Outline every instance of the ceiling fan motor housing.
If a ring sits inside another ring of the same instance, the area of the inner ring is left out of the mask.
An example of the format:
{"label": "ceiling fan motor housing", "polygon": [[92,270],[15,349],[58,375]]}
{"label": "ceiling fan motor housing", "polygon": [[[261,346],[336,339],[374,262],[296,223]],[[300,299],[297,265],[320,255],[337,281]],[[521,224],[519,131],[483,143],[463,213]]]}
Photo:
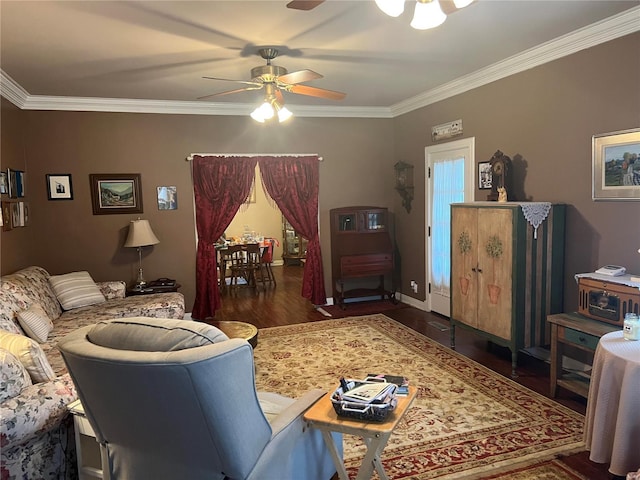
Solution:
{"label": "ceiling fan motor housing", "polygon": [[278,77],[287,74],[287,70],[283,67],[272,65],[266,65],[257,67],[251,69],[251,76],[253,80],[260,79],[265,82],[273,82]]}

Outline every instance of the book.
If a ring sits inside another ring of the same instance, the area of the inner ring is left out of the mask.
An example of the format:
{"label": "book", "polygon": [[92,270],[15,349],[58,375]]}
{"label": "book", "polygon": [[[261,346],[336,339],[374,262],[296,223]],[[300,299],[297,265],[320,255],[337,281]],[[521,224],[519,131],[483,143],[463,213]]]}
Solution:
{"label": "book", "polygon": [[381,374],[368,374],[365,380],[368,381],[372,381],[392,383],[397,385],[396,395],[400,396],[404,396],[408,395],[409,380],[404,376]]}

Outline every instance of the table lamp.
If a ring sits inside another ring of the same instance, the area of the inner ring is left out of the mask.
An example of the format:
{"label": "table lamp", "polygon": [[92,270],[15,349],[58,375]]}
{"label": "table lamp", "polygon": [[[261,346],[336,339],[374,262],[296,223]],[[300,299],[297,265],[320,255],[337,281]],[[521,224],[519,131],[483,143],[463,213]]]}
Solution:
{"label": "table lamp", "polygon": [[134,288],[137,289],[141,289],[148,283],[144,280],[142,264],[142,247],[154,245],[160,242],[153,232],[148,221],[139,218],[136,220],[132,220],[129,229],[128,237],[124,244],[124,247],[134,247],[138,249],[139,261],[139,267],[137,279]]}

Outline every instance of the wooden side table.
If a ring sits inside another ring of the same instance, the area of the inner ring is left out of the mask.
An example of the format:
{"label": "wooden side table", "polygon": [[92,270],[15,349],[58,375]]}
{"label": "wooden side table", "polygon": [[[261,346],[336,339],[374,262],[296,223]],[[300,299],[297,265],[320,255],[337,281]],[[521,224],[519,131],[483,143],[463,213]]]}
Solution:
{"label": "wooden side table", "polygon": [[109,471],[103,471],[103,464],[100,445],[96,441],[95,434],[85,414],[83,406],[79,399],[68,404],[67,409],[73,414],[78,471],[79,480],[95,480],[100,479],[105,480],[109,480]]}
{"label": "wooden side table", "polygon": [[320,429],[326,444],[330,452],[337,470],[340,480],[350,480],[346,469],[331,435],[331,431],[360,436],[368,448],[355,480],[367,480],[371,478],[374,468],[382,480],[388,480],[380,459],[382,453],[393,431],[417,395],[417,388],[409,385],[409,392],[407,396],[398,396],[398,403],[394,411],[390,413],[386,421],[382,422],[364,421],[338,416],[333,407],[331,400],[331,393],[328,393],[315,403],[304,415],[304,419],[314,427]]}
{"label": "wooden side table", "polygon": [[595,321],[577,313],[562,313],[548,316],[547,321],[551,326],[551,357],[550,380],[550,395],[553,399],[557,393],[557,387],[560,386],[587,399],[589,387],[589,378],[575,375],[563,375],[562,368],[562,358],[565,353],[565,346],[570,346],[586,353],[592,363],[594,354],[600,338],[606,334],[620,329],[621,328],[606,323]]}
{"label": "wooden side table", "polygon": [[253,325],[245,322],[235,321],[213,321],[208,322],[219,329],[230,338],[242,338],[248,341],[254,348],[257,346],[258,336],[258,329]]}

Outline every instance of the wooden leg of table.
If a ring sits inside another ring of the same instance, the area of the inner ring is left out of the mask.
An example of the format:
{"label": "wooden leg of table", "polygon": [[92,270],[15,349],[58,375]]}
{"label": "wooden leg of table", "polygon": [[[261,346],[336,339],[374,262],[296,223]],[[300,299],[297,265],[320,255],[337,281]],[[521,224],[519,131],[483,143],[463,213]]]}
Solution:
{"label": "wooden leg of table", "polygon": [[[389,480],[389,477],[387,476],[381,461],[381,455],[390,437],[390,434],[372,438],[362,438],[367,446],[367,455],[363,460],[362,469],[367,461],[367,457],[370,451],[373,453],[373,457],[370,463],[378,474],[380,480]],[[370,478],[373,469],[368,471],[369,477],[362,477],[365,478]],[[360,477],[360,470],[358,473],[358,480]]]}
{"label": "wooden leg of table", "polygon": [[389,480],[383,468],[380,458],[381,454],[384,449],[391,434],[383,435],[379,434],[373,437],[363,437],[364,441],[367,446],[367,451],[357,475],[356,480],[368,480],[371,478],[374,468],[382,480]]}
{"label": "wooden leg of table", "polygon": [[350,480],[343,462],[339,454],[336,446],[330,431],[322,429],[321,432],[324,439],[326,445],[330,453],[337,471],[340,480]]}
{"label": "wooden leg of table", "polygon": [[550,359],[550,397],[555,398],[557,391],[557,382],[560,371],[558,367],[561,363],[561,359],[559,362],[558,341],[558,325],[552,323],[551,328],[551,343],[550,350],[551,348]]}

